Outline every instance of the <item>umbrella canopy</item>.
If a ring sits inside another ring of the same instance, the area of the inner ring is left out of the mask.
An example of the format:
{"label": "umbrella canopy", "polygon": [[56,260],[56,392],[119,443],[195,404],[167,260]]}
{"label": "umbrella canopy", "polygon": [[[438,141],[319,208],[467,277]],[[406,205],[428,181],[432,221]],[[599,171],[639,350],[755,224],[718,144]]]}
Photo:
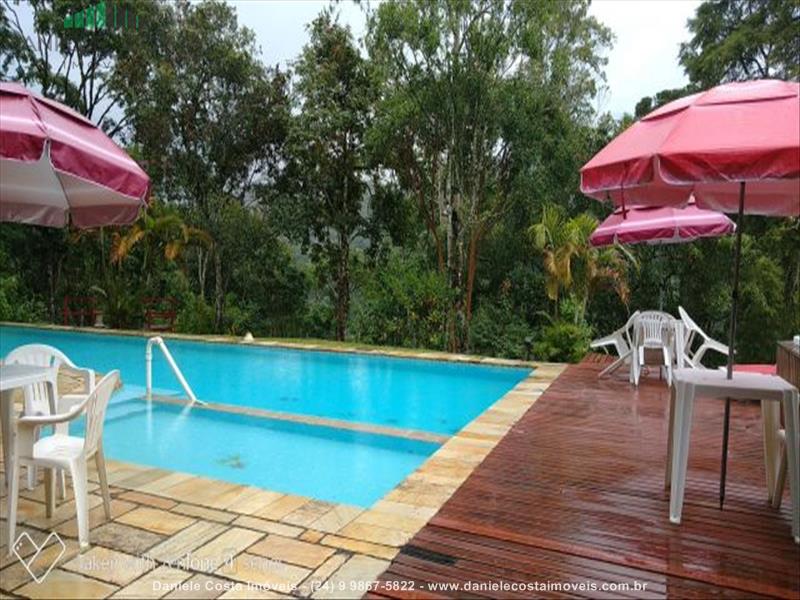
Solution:
{"label": "umbrella canopy", "polygon": [[70,221],[77,227],[129,224],[135,220],[148,197],[150,179],[146,173],[120,148],[94,124],[68,107],[35,94],[18,84],[0,82],[0,220],[61,228]]}
{"label": "umbrella canopy", "polygon": [[740,183],[746,183],[747,195],[744,212],[772,216],[800,216],[800,84],[775,80],[758,81],[725,84],[672,102],[648,114],[612,141],[581,169],[581,189],[583,193],[599,200],[612,199],[616,205],[682,206],[693,194],[699,207],[724,212],[738,212]]}
{"label": "umbrella canopy", "polygon": [[602,223],[598,227],[589,239],[590,244],[596,247],[612,245],[616,243],[623,244],[645,243],[650,244],[665,244],[689,242],[699,238],[718,237],[734,233],[736,225],[722,213],[697,208],[692,201],[686,208],[658,207],[633,207],[629,209],[619,208]]}

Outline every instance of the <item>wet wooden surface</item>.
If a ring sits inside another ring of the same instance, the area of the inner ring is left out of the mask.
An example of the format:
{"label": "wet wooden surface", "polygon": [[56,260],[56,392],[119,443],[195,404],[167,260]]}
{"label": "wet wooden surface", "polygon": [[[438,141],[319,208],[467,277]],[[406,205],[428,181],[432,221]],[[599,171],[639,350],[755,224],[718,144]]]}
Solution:
{"label": "wet wooden surface", "polygon": [[[401,551],[384,574],[374,597],[748,597],[771,596],[800,598],[800,548],[792,542],[788,492],[780,511],[769,508],[764,481],[760,411],[756,403],[733,402],[726,509],[717,509],[723,401],[700,398],[695,407],[683,523],[673,526],[668,520],[668,493],[663,486],[666,455],[668,389],[658,378],[647,379],[637,391],[627,383],[624,373],[602,379],[596,378],[606,361],[593,357],[569,367],[523,417],[430,522]],[[609,583],[636,583],[647,583],[646,589],[605,591],[599,587]],[[564,583],[589,586],[569,591],[541,585]],[[458,584],[459,589],[434,589],[435,584]],[[528,585],[524,591],[509,586]]]}

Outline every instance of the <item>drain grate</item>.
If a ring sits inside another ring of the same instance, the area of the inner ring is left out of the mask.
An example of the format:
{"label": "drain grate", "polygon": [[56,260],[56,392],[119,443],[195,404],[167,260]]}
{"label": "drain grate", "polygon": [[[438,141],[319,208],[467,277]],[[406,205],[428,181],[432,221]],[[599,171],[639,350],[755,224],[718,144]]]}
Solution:
{"label": "drain grate", "polygon": [[457,558],[452,556],[429,550],[418,546],[407,544],[401,549],[400,553],[413,557],[444,565],[452,565],[456,563]]}

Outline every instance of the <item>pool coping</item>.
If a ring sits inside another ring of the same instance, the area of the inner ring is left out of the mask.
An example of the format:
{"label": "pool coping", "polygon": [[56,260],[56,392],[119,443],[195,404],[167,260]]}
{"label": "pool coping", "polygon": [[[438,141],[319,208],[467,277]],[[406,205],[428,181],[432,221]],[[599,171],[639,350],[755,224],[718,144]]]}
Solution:
{"label": "pool coping", "polygon": [[182,333],[57,325],[48,323],[27,323],[0,321],[0,326],[16,327],[60,331],[147,338],[158,336],[166,340],[173,339],[177,340],[259,347],[317,351],[338,354],[356,354],[370,356],[381,356],[397,358],[516,368],[529,368],[534,369],[547,366],[558,367],[561,363],[522,360],[491,357],[486,356],[421,349],[388,348],[379,346],[360,345],[352,347],[327,345],[325,340],[308,343],[284,340],[280,338],[257,338],[246,342],[240,337],[228,335],[206,334],[186,334]]}

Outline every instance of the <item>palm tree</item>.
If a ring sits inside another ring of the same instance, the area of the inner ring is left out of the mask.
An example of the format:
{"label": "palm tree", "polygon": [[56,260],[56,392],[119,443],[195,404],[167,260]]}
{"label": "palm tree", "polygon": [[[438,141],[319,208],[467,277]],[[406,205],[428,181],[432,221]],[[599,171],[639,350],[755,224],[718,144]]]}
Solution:
{"label": "palm tree", "polygon": [[155,201],[146,212],[124,233],[115,233],[112,240],[111,262],[119,265],[130,255],[134,248],[141,245],[144,249],[142,271],[147,271],[148,258],[154,250],[161,249],[166,260],[171,261],[177,260],[189,245],[198,245],[209,248],[213,245],[213,240],[207,231],[187,225],[176,210]]}
{"label": "palm tree", "polygon": [[609,284],[625,304],[628,299],[627,270],[629,262],[636,264],[633,257],[621,246],[598,249],[589,245],[589,238],[598,225],[597,220],[587,212],[569,219],[561,206],[548,204],[543,206],[541,220],[530,228],[529,232],[536,248],[542,252],[546,276],[545,285],[547,295],[554,303],[554,317],[558,320],[560,300],[565,293],[571,293],[578,303],[579,310],[575,314],[576,322],[583,321],[591,292]]}

